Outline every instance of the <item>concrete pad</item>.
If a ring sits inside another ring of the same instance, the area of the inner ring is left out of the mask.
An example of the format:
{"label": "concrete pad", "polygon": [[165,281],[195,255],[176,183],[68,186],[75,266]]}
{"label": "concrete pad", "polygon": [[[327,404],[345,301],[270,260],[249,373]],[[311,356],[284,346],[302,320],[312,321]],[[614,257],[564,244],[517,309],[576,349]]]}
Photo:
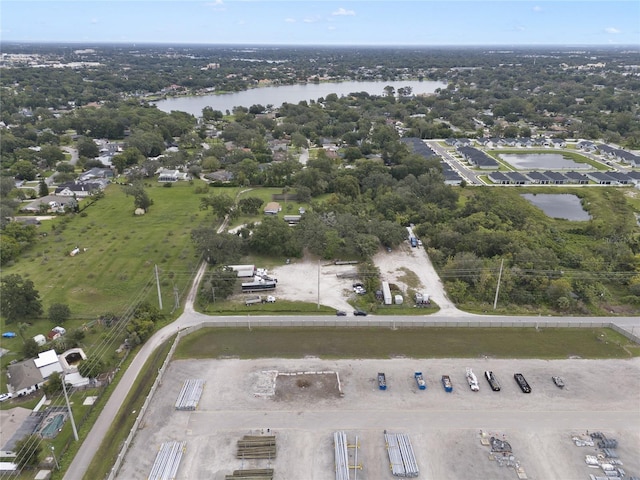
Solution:
{"label": "concrete pad", "polygon": [[[384,431],[409,434],[423,478],[510,480],[517,477],[513,468],[503,467],[490,458],[489,448],[481,443],[480,432],[505,438],[512,445],[514,457],[530,479],[554,478],[570,480],[586,478],[595,471],[586,466],[583,455],[595,452],[594,448],[574,446],[572,436],[598,430],[619,441],[618,452],[628,475],[640,474],[640,405],[640,360],[556,360],[432,359],[354,360],[329,361],[310,359],[208,360],[172,361],[119,472],[118,479],[143,478],[148,475],[161,443],[170,440],[186,440],[186,449],[176,479],[221,479],[235,469],[274,468],[277,479],[334,480],[333,431],[345,430],[350,441],[358,435],[359,480],[392,480],[384,439]],[[336,371],[340,376],[344,396],[318,395],[307,383],[282,395],[264,395],[265,372]],[[271,460],[248,460],[236,459],[236,442],[244,435],[268,434],[276,435],[277,457]],[[185,378],[204,378],[205,388],[197,411],[175,411],[174,404]],[[466,366],[473,368],[480,379],[480,392],[471,392],[464,378]],[[493,392],[482,376],[485,369],[493,370],[503,386],[501,392]],[[513,372],[523,372],[533,391],[524,395],[513,379]],[[428,389],[418,391],[412,372],[423,371]],[[446,394],[440,383],[441,374],[451,375],[454,391]],[[387,391],[377,389],[377,372],[386,372]],[[550,379],[553,374],[564,377],[567,386],[560,390]]]}

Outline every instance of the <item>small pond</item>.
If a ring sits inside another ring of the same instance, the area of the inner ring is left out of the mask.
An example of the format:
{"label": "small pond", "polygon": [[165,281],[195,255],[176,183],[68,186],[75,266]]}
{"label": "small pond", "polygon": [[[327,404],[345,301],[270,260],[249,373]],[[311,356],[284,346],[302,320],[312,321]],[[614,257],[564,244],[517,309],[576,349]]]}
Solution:
{"label": "small pond", "polygon": [[571,194],[522,194],[521,196],[538,208],[540,208],[548,217],[565,219],[573,221],[586,221],[591,219],[589,213],[583,209],[579,197]]}
{"label": "small pond", "polygon": [[588,163],[579,163],[571,159],[563,157],[563,155],[558,153],[542,153],[538,154],[499,154],[499,157],[506,162],[518,169],[527,170],[547,169],[552,170],[568,169],[577,170],[588,170],[592,168]]}

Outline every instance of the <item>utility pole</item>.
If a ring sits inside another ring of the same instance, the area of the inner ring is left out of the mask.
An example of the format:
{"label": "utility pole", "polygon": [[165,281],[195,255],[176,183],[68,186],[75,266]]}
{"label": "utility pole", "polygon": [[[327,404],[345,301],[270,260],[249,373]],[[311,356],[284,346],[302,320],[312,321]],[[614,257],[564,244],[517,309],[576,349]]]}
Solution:
{"label": "utility pole", "polygon": [[157,286],[158,297],[159,305],[159,309],[162,310],[163,308],[161,295],[161,291],[160,287],[158,269],[157,264],[155,264],[155,274]]}
{"label": "utility pole", "polygon": [[496,290],[494,302],[493,307],[494,311],[497,307],[497,303],[500,285],[501,281],[501,277],[503,269],[504,259],[502,259],[499,274]]}
{"label": "utility pole", "polygon": [[320,305],[320,260],[318,260],[318,265],[317,284],[317,308],[319,311]]}
{"label": "utility pole", "polygon": [[68,412],[70,419],[75,440],[78,441],[79,439],[72,411],[70,405],[66,387],[66,379],[64,375],[63,376],[62,381],[64,394]]}

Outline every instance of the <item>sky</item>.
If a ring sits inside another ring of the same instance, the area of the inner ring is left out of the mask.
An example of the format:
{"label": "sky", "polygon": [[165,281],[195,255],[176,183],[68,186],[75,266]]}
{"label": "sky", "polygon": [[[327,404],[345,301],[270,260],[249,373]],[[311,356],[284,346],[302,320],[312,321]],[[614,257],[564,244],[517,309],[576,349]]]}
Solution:
{"label": "sky", "polygon": [[43,0],[0,0],[0,42],[146,43],[199,44],[391,46],[396,45],[418,46],[525,45],[640,45],[640,0],[634,0],[496,0],[360,0],[352,1],[314,0],[158,0],[154,1],[136,0]]}

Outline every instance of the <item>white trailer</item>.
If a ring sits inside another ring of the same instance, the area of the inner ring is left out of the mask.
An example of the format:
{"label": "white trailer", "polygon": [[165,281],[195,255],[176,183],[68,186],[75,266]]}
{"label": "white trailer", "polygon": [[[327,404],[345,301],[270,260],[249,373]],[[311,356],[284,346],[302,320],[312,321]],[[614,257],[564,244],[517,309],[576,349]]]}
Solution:
{"label": "white trailer", "polygon": [[256,274],[256,269],[255,265],[228,265],[227,267],[236,272],[237,272],[237,276],[242,278],[247,277],[252,277]]}
{"label": "white trailer", "polygon": [[386,305],[391,305],[392,303],[392,298],[389,284],[387,281],[383,281],[382,284],[382,288],[384,303]]}

